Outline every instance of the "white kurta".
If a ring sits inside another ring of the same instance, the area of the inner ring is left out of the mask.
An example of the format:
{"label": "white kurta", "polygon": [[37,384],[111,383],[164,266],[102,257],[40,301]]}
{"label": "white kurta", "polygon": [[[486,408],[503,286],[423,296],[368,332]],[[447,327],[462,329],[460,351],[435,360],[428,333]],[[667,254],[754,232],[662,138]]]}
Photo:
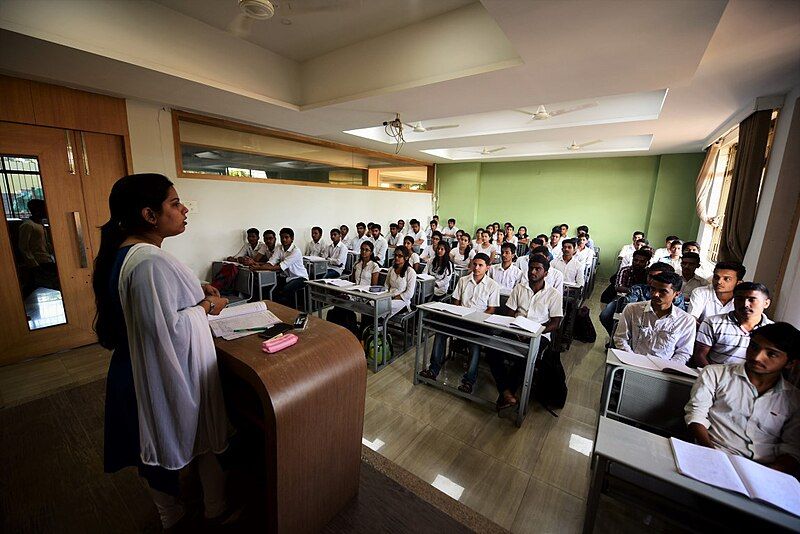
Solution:
{"label": "white kurta", "polygon": [[138,410],[141,462],[174,470],[184,467],[196,456],[211,451],[219,453],[227,447],[227,421],[217,365],[216,353],[205,310],[197,304],[204,296],[200,283],[192,271],[167,252],[148,244],[136,244],[130,249],[122,265],[118,288],[126,324]]}

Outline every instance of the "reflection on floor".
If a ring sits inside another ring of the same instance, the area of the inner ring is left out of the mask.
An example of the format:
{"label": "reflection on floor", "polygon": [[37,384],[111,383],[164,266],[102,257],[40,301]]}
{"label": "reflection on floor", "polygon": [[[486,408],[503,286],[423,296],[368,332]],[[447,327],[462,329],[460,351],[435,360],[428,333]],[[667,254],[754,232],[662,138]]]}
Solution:
{"label": "reflection on floor", "polygon": [[66,323],[65,311],[61,291],[40,287],[35,290],[26,298],[24,303],[26,314],[28,318],[28,326],[32,330]]}

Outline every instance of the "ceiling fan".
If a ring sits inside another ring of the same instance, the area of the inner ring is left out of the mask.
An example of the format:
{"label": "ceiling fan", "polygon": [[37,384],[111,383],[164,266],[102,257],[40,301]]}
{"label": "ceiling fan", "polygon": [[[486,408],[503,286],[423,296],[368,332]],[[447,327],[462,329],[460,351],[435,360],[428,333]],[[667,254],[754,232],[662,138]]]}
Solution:
{"label": "ceiling fan", "polygon": [[491,149],[487,149],[485,146],[481,151],[461,150],[461,152],[471,153],[478,154],[482,156],[488,156],[493,154],[507,149],[507,147],[498,147]]}
{"label": "ceiling fan", "polygon": [[281,22],[285,25],[292,25],[291,16],[329,11],[340,10],[353,2],[353,0],[231,0],[237,2],[240,12],[229,25],[229,31],[240,38],[246,37],[250,34],[253,23],[270,19],[277,14],[282,17]]}
{"label": "ceiling fan", "polygon": [[432,126],[427,127],[423,125],[421,121],[419,121],[413,124],[406,123],[402,123],[412,129],[410,130],[416,133],[424,133],[442,129],[446,129],[455,128],[461,126],[457,124],[448,125]]}
{"label": "ceiling fan", "polygon": [[588,141],[590,142],[583,143],[579,145],[573,140],[571,144],[565,148],[571,151],[577,151],[582,149],[589,145],[596,144],[602,142],[602,140],[598,139],[599,140]]}
{"label": "ceiling fan", "polygon": [[545,105],[540,105],[535,112],[532,112],[520,109],[516,109],[515,111],[529,116],[531,120],[546,120],[561,115],[597,106],[598,102],[594,102],[552,111],[548,111]]}

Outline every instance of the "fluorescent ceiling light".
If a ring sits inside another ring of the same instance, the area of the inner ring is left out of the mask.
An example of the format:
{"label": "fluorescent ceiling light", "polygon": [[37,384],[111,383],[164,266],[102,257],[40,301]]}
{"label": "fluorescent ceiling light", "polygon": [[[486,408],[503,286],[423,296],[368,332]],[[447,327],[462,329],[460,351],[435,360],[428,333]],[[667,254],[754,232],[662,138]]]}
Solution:
{"label": "fluorescent ceiling light", "polygon": [[647,135],[626,136],[603,139],[562,139],[554,141],[546,141],[512,144],[501,146],[484,145],[422,150],[422,152],[435,156],[455,161],[466,160],[478,160],[565,155],[579,156],[583,154],[593,154],[611,152],[636,152],[649,150],[653,139],[652,133]]}
{"label": "fluorescent ceiling light", "polygon": [[[658,119],[667,93],[667,89],[590,99],[543,104],[536,103],[518,108],[467,115],[432,119],[400,116],[403,123],[415,124],[421,121],[429,131],[416,132],[410,127],[404,127],[403,134],[407,143],[453,138],[542,130],[581,126],[629,122]],[[396,141],[386,134],[384,126],[380,125],[343,131],[348,134],[393,145]],[[436,129],[436,127],[457,125],[457,127]]]}

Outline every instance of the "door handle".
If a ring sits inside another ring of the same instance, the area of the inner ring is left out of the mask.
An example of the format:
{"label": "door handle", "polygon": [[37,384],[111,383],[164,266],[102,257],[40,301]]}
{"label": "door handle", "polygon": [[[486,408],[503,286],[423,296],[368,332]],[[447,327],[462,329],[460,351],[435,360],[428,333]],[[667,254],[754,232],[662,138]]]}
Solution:
{"label": "door handle", "polygon": [[66,140],[67,161],[68,165],[68,169],[70,174],[76,174],[75,162],[75,158],[71,139],[69,130],[65,130]]}
{"label": "door handle", "polygon": [[86,145],[85,136],[84,132],[82,130],[80,133],[82,157],[84,168],[84,174],[88,176],[90,173],[89,163]]}
{"label": "door handle", "polygon": [[77,210],[72,212],[75,226],[78,243],[78,250],[80,265],[81,268],[88,268],[88,259],[86,250],[84,234],[80,214]]}

